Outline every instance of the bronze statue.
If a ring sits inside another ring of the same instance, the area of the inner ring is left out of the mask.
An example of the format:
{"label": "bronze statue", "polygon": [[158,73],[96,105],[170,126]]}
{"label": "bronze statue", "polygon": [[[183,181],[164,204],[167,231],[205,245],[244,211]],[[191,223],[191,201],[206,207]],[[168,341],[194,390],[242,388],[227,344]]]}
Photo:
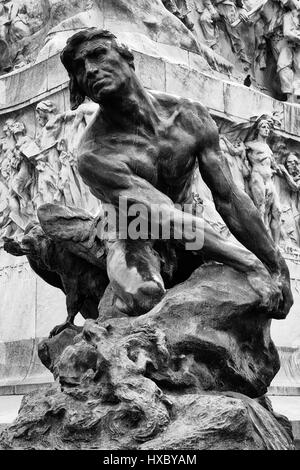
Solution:
{"label": "bronze statue", "polygon": [[[78,169],[84,181],[96,197],[105,203],[113,205],[118,212],[120,199],[126,200],[129,207],[136,203],[146,207],[150,215],[158,203],[162,209],[161,230],[168,222],[173,227],[177,220],[184,221],[185,227],[181,241],[172,239],[172,243],[183,246],[196,236],[192,229],[197,221],[195,216],[181,211],[173,205],[192,202],[191,184],[195,166],[197,161],[202,176],[212,193],[216,207],[233,234],[247,249],[220,236],[208,224],[204,224],[204,243],[202,249],[194,253],[196,257],[204,254],[211,259],[228,265],[247,273],[249,279],[258,279],[263,266],[248,250],[259,258],[268,270],[277,288],[273,308],[278,318],[286,316],[292,304],[292,298],[288,268],[278,248],[270,237],[256,208],[246,193],[235,185],[225,159],[220,148],[218,129],[206,108],[199,103],[158,92],[148,93],[140,83],[134,71],[134,57],[126,47],[118,43],[116,37],[108,31],[91,29],[71,36],[61,55],[61,59],[70,76],[70,96],[72,110],[76,109],[84,101],[86,96],[99,105],[99,109],[81,139],[78,154]],[[140,244],[138,253],[132,240],[109,239],[107,243],[107,272],[116,294],[126,310],[130,310],[136,307],[145,312],[155,305],[165,292],[159,265],[150,249],[152,234],[147,233],[145,243]]]}

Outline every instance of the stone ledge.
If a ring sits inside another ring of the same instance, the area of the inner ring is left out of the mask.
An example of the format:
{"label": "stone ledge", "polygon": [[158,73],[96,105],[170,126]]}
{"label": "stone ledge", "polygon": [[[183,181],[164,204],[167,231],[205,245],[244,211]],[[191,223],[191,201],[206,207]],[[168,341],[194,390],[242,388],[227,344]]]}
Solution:
{"label": "stone ledge", "polygon": [[[248,121],[250,115],[277,112],[283,116],[282,136],[298,140],[296,129],[300,126],[300,106],[278,101],[256,90],[250,89],[246,86],[223,79],[210,73],[201,71],[197,67],[197,55],[189,52],[189,58],[180,62],[180,57],[176,60],[167,59],[142,52],[134,51],[137,67],[137,74],[146,88],[169,93],[187,96],[196,101],[202,101],[211,111],[213,115],[220,115],[234,122],[243,122]],[[48,59],[4,76],[0,78],[0,115],[6,114],[34,103],[66,88],[68,84],[68,76],[60,61],[59,54],[55,54]],[[190,60],[193,54],[196,58]],[[12,90],[18,90],[17,94]],[[214,89],[214,93],[209,92]]]}
{"label": "stone ledge", "polygon": [[295,396],[300,397],[300,385],[299,387],[295,386],[270,386],[268,390],[268,395],[271,396]]}
{"label": "stone ledge", "polygon": [[52,382],[48,381],[50,382],[33,383],[10,385],[4,386],[0,385],[0,396],[5,396],[24,395],[32,392],[36,390],[41,390],[45,389],[49,387],[53,381]]}

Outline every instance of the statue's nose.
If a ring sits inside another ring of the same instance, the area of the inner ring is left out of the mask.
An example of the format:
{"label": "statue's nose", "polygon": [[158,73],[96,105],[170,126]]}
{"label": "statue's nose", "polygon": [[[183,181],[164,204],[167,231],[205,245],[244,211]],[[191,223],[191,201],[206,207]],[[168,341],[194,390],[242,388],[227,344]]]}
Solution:
{"label": "statue's nose", "polygon": [[97,65],[93,62],[88,60],[86,60],[85,67],[87,76],[90,77],[91,77],[97,74],[98,70],[98,69]]}

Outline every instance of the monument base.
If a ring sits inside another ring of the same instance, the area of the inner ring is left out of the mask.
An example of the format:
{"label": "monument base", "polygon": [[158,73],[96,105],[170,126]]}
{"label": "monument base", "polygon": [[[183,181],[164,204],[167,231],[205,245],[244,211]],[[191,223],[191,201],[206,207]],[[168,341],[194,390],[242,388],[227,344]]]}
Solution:
{"label": "monument base", "polygon": [[[259,293],[252,288],[247,275],[213,262],[197,269],[188,280],[170,289],[160,303],[147,314],[136,317],[111,317],[110,298],[112,290],[108,287],[100,305],[100,315],[97,321],[87,320],[80,335],[68,330],[40,344],[39,355],[44,364],[50,369],[57,381],[46,390],[39,390],[24,397],[17,420],[2,432],[0,441],[3,449],[213,449],[294,449],[291,425],[287,419],[274,413],[269,400],[263,396],[279,368],[278,354],[270,337],[271,312],[267,310]],[[260,280],[262,289],[266,292],[269,287],[266,275]]]}
{"label": "monument base", "polygon": [[172,411],[173,419],[169,422],[162,418],[158,430],[156,422],[146,422],[145,417],[140,412],[138,404],[127,413],[116,404],[104,408],[100,398],[86,401],[85,397],[70,389],[67,393],[60,391],[58,385],[53,385],[46,391],[33,392],[23,398],[19,417],[15,423],[2,431],[0,448],[4,450],[13,449],[60,450],[92,449],[103,450],[154,450],[294,450],[291,427],[287,419],[272,412],[266,399],[262,400],[263,406],[258,401],[239,394],[210,394],[210,393],[178,395],[174,401],[174,395],[165,395],[166,402],[173,403]]}

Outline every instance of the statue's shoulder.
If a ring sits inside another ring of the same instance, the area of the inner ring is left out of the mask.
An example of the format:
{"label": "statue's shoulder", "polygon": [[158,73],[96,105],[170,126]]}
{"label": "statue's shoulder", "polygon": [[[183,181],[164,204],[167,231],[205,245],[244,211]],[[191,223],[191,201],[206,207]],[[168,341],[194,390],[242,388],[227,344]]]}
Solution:
{"label": "statue's shoulder", "polygon": [[156,109],[167,112],[171,114],[177,110],[179,110],[184,113],[186,117],[193,121],[197,118],[210,120],[212,119],[207,108],[201,103],[196,101],[191,100],[187,98],[183,98],[179,96],[163,92],[159,92],[150,90],[148,94],[152,102]]}
{"label": "statue's shoulder", "polygon": [[183,98],[179,96],[164,92],[151,90],[147,93],[154,104],[156,103],[162,106],[180,106],[191,110],[196,109],[197,111],[204,112],[208,113],[208,109],[201,103],[187,98]]}
{"label": "statue's shoulder", "polygon": [[267,143],[256,140],[251,140],[253,141],[246,141],[245,144],[246,148],[251,149],[249,150],[254,150],[266,152],[272,154],[272,151],[270,147]]}
{"label": "statue's shoulder", "polygon": [[253,141],[245,141],[245,144],[246,148],[250,148],[250,150],[253,146],[254,143],[255,145],[255,141],[251,140]]}
{"label": "statue's shoulder", "polygon": [[246,141],[245,144],[246,148],[250,150],[260,150],[262,149],[264,145],[263,143],[256,140],[252,140],[250,141]]}
{"label": "statue's shoulder", "polygon": [[100,105],[98,109],[95,113],[94,113],[90,121],[86,127],[84,131],[80,140],[79,145],[80,146],[85,143],[95,139],[95,137],[99,132],[99,131],[104,123],[105,120]]}
{"label": "statue's shoulder", "polygon": [[180,99],[180,97],[164,92],[153,90],[148,90],[147,93],[151,100],[153,104],[158,104],[167,106],[168,105],[175,105],[179,103]]}

